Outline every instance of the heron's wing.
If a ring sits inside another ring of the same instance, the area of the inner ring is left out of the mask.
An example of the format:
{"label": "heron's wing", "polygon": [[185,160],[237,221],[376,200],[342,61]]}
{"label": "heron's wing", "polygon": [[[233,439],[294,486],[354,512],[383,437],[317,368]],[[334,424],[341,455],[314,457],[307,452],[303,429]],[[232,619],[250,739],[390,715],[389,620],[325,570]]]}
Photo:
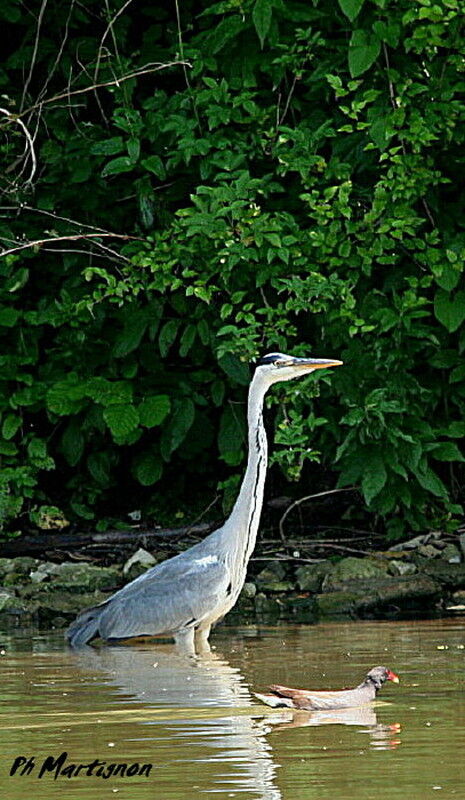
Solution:
{"label": "heron's wing", "polygon": [[100,617],[99,634],[105,638],[122,638],[145,635],[154,635],[173,632],[197,623],[221,603],[222,598],[226,598],[229,581],[227,570],[223,562],[213,557],[195,560],[178,560],[176,564],[174,559],[156,566],[118,592],[103,605]]}

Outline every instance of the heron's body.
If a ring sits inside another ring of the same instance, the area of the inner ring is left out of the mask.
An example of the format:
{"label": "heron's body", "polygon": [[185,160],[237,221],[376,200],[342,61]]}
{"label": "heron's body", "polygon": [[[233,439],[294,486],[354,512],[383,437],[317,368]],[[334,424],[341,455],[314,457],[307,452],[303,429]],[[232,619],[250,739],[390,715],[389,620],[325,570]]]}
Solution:
{"label": "heron's body", "polygon": [[189,651],[207,646],[208,638],[212,626],[234,606],[245,580],[247,565],[255,545],[262,506],[267,463],[267,441],[262,415],[264,395],[271,384],[280,380],[287,380],[325,366],[335,366],[342,362],[319,359],[297,359],[279,354],[271,354],[260,361],[250,386],[248,404],[248,464],[239,494],[231,514],[223,526],[189,549],[149,570],[115,593],[106,601],[81,613],[68,629],[67,638],[73,646],[83,645],[97,636],[107,640],[159,635],[174,636],[176,642]]}

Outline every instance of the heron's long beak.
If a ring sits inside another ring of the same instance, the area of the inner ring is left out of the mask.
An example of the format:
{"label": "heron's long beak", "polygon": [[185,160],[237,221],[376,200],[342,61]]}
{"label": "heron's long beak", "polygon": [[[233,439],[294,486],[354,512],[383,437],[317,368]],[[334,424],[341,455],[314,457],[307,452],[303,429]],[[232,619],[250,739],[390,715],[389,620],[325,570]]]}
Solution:
{"label": "heron's long beak", "polygon": [[400,680],[398,676],[390,670],[388,670],[387,677],[387,679],[395,683],[399,683]]}
{"label": "heron's long beak", "polygon": [[296,358],[294,361],[295,366],[314,369],[327,368],[338,366],[343,364],[343,362],[339,360],[332,359],[328,359]]}

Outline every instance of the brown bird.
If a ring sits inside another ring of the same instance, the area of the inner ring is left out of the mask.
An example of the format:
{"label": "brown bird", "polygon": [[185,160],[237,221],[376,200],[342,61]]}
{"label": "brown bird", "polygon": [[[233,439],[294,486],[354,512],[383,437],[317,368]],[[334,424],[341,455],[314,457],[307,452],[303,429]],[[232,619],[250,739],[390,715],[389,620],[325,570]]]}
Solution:
{"label": "brown bird", "polygon": [[376,698],[376,694],[387,680],[399,684],[399,677],[389,669],[383,666],[377,666],[370,670],[363,681],[353,689],[346,689],[339,691],[315,691],[291,688],[278,685],[273,685],[269,687],[272,694],[263,694],[255,693],[256,697],[266,704],[276,708],[283,707],[309,711],[348,708],[365,705]]}

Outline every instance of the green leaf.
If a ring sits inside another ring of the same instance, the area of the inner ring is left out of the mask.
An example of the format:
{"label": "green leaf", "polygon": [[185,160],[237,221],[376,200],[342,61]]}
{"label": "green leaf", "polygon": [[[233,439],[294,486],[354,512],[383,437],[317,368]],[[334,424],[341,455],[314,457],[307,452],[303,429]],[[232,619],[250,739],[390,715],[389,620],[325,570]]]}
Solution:
{"label": "green leaf", "polygon": [[138,426],[139,418],[137,411],[132,405],[122,404],[117,405],[111,405],[105,408],[103,412],[103,416],[114,437],[122,437],[126,436],[134,430]]}
{"label": "green leaf", "polygon": [[73,511],[79,516],[84,519],[91,520],[95,518],[95,513],[86,505],[72,499],[70,504]]}
{"label": "green leaf", "polygon": [[436,496],[447,498],[448,494],[447,490],[443,483],[439,478],[434,471],[427,467],[424,467],[415,471],[416,478],[422,487]]}
{"label": "green leaf", "polygon": [[447,291],[451,291],[456,288],[460,280],[461,273],[459,269],[449,264],[445,264],[440,275],[435,275],[436,283],[443,289]]}
{"label": "green leaf", "polygon": [[96,482],[102,486],[108,486],[111,474],[111,461],[107,451],[101,451],[90,454],[87,460],[87,466],[90,473]]}
{"label": "green leaf", "polygon": [[4,19],[11,23],[18,23],[21,19],[21,9],[20,4],[11,0],[7,0],[2,2],[0,8],[0,19]]}
{"label": "green leaf", "polygon": [[122,137],[115,137],[108,139],[97,142],[90,148],[90,152],[95,155],[114,155],[124,150],[124,143]]}
{"label": "green leaf", "polygon": [[245,28],[242,15],[234,14],[236,15],[226,17],[214,28],[213,32],[207,39],[205,52],[209,51],[214,55],[224,48],[225,45],[240,32]]}
{"label": "green leaf", "polygon": [[123,330],[116,339],[112,354],[117,358],[123,357],[134,351],[140,344],[148,325],[150,321],[149,315],[147,309],[131,310],[125,321]]}
{"label": "green leaf", "polygon": [[182,320],[176,319],[167,321],[160,330],[159,339],[159,347],[162,358],[165,358],[168,352],[175,340],[181,321]]}
{"label": "green leaf", "polygon": [[265,39],[270,27],[272,16],[272,4],[271,0],[256,0],[252,13],[252,18],[254,26],[260,41],[261,46],[263,49]]}
{"label": "green leaf", "polygon": [[6,456],[15,455],[18,451],[17,446],[12,442],[4,441],[0,440],[0,455],[8,455]]}
{"label": "green leaf", "polygon": [[369,129],[370,137],[372,140],[381,151],[385,150],[388,140],[386,133],[387,125],[387,116],[379,116],[371,125]]}
{"label": "green leaf", "polygon": [[218,362],[220,366],[226,373],[230,377],[240,384],[247,385],[250,380],[250,373],[248,364],[241,361],[238,357],[233,354],[227,353],[220,358]]}
{"label": "green leaf", "polygon": [[436,459],[442,461],[458,461],[463,462],[465,460],[457,445],[453,442],[442,442],[435,445],[431,452],[431,456]]}
{"label": "green leaf", "polygon": [[6,280],[4,286],[5,290],[11,293],[15,292],[19,290],[24,287],[27,282],[29,278],[29,269],[25,268],[20,268],[11,276]]}
{"label": "green leaf", "polygon": [[356,18],[360,11],[362,6],[363,6],[364,0],[338,0],[340,8],[350,21],[352,21]]}
{"label": "green leaf", "polygon": [[17,321],[20,316],[20,312],[18,310],[11,307],[7,306],[0,308],[0,326],[7,327],[13,327]]}
{"label": "green leaf", "polygon": [[87,389],[86,393],[95,402],[105,406],[125,404],[130,404],[132,399],[133,389],[132,384],[127,381],[109,381],[102,377],[96,377],[88,380],[86,385]]}
{"label": "green leaf", "polygon": [[171,407],[170,398],[166,395],[153,395],[145,398],[138,407],[138,411],[141,425],[150,428],[161,424],[169,412]]}
{"label": "green leaf", "polygon": [[381,44],[378,37],[362,29],[353,31],[349,45],[349,52],[348,57],[350,74],[353,78],[357,77],[367,71],[373,64],[379,55]]}
{"label": "green leaf", "polygon": [[161,442],[161,451],[164,458],[168,460],[172,452],[176,450],[185,438],[194,421],[195,415],[195,407],[193,401],[188,397],[183,399],[174,401],[174,410],[172,415],[168,422],[164,427]]}
{"label": "green leaf", "polygon": [[133,164],[138,160],[140,153],[140,140],[136,137],[129,137],[127,144],[127,151],[130,159]]}
{"label": "green leaf", "polygon": [[454,368],[451,372],[449,378],[449,383],[456,383],[464,381],[465,377],[465,364]]}
{"label": "green leaf", "polygon": [[101,177],[106,177],[110,175],[113,175],[131,171],[134,167],[134,163],[129,156],[122,156],[108,162],[105,166],[101,172]]}
{"label": "green leaf", "polygon": [[150,486],[157,482],[161,478],[163,471],[163,465],[159,456],[152,452],[146,452],[137,457],[134,462],[132,470],[133,473],[141,485],[146,486]]}
{"label": "green leaf", "polygon": [[197,332],[197,326],[194,324],[188,324],[185,329],[183,333],[181,338],[179,350],[180,356],[184,358],[190,350],[195,340]]}
{"label": "green leaf", "polygon": [[465,319],[465,291],[460,291],[453,297],[447,292],[440,288],[436,293],[434,303],[434,312],[436,317],[439,321],[449,332],[453,332],[457,330]]}
{"label": "green leaf", "polygon": [[369,506],[373,499],[383,488],[386,483],[387,477],[386,469],[383,461],[380,456],[372,455],[367,458],[361,485],[365,501]]}
{"label": "green leaf", "polygon": [[22,423],[21,417],[13,414],[7,414],[3,422],[2,427],[2,435],[5,440],[9,440],[13,438],[20,427]]}
{"label": "green leaf", "polygon": [[452,422],[444,429],[440,431],[440,435],[448,436],[454,438],[461,438],[465,436],[465,422],[458,421]]}
{"label": "green leaf", "polygon": [[84,437],[82,431],[81,425],[78,421],[73,419],[66,428],[61,439],[61,449],[66,460],[70,466],[76,466],[82,457],[84,446]]}
{"label": "green leaf", "polygon": [[86,383],[77,383],[75,378],[70,378],[69,380],[56,382],[47,392],[46,397],[46,404],[48,409],[54,413],[60,415],[67,415],[74,414],[82,408],[84,399],[86,395]]}
{"label": "green leaf", "polygon": [[27,447],[28,455],[33,459],[42,459],[46,458],[47,454],[47,450],[46,443],[44,440],[37,437],[33,437],[29,442]]}
{"label": "green leaf", "polygon": [[242,447],[245,441],[245,425],[243,415],[239,414],[237,409],[231,407],[231,405],[227,405],[222,414],[218,439],[218,444],[221,458],[229,465],[233,466],[239,464],[242,458]]}
{"label": "green leaf", "polygon": [[159,155],[152,155],[147,158],[141,161],[141,165],[147,170],[153,173],[157,177],[161,180],[164,180],[166,177],[166,170],[162,160]]}

